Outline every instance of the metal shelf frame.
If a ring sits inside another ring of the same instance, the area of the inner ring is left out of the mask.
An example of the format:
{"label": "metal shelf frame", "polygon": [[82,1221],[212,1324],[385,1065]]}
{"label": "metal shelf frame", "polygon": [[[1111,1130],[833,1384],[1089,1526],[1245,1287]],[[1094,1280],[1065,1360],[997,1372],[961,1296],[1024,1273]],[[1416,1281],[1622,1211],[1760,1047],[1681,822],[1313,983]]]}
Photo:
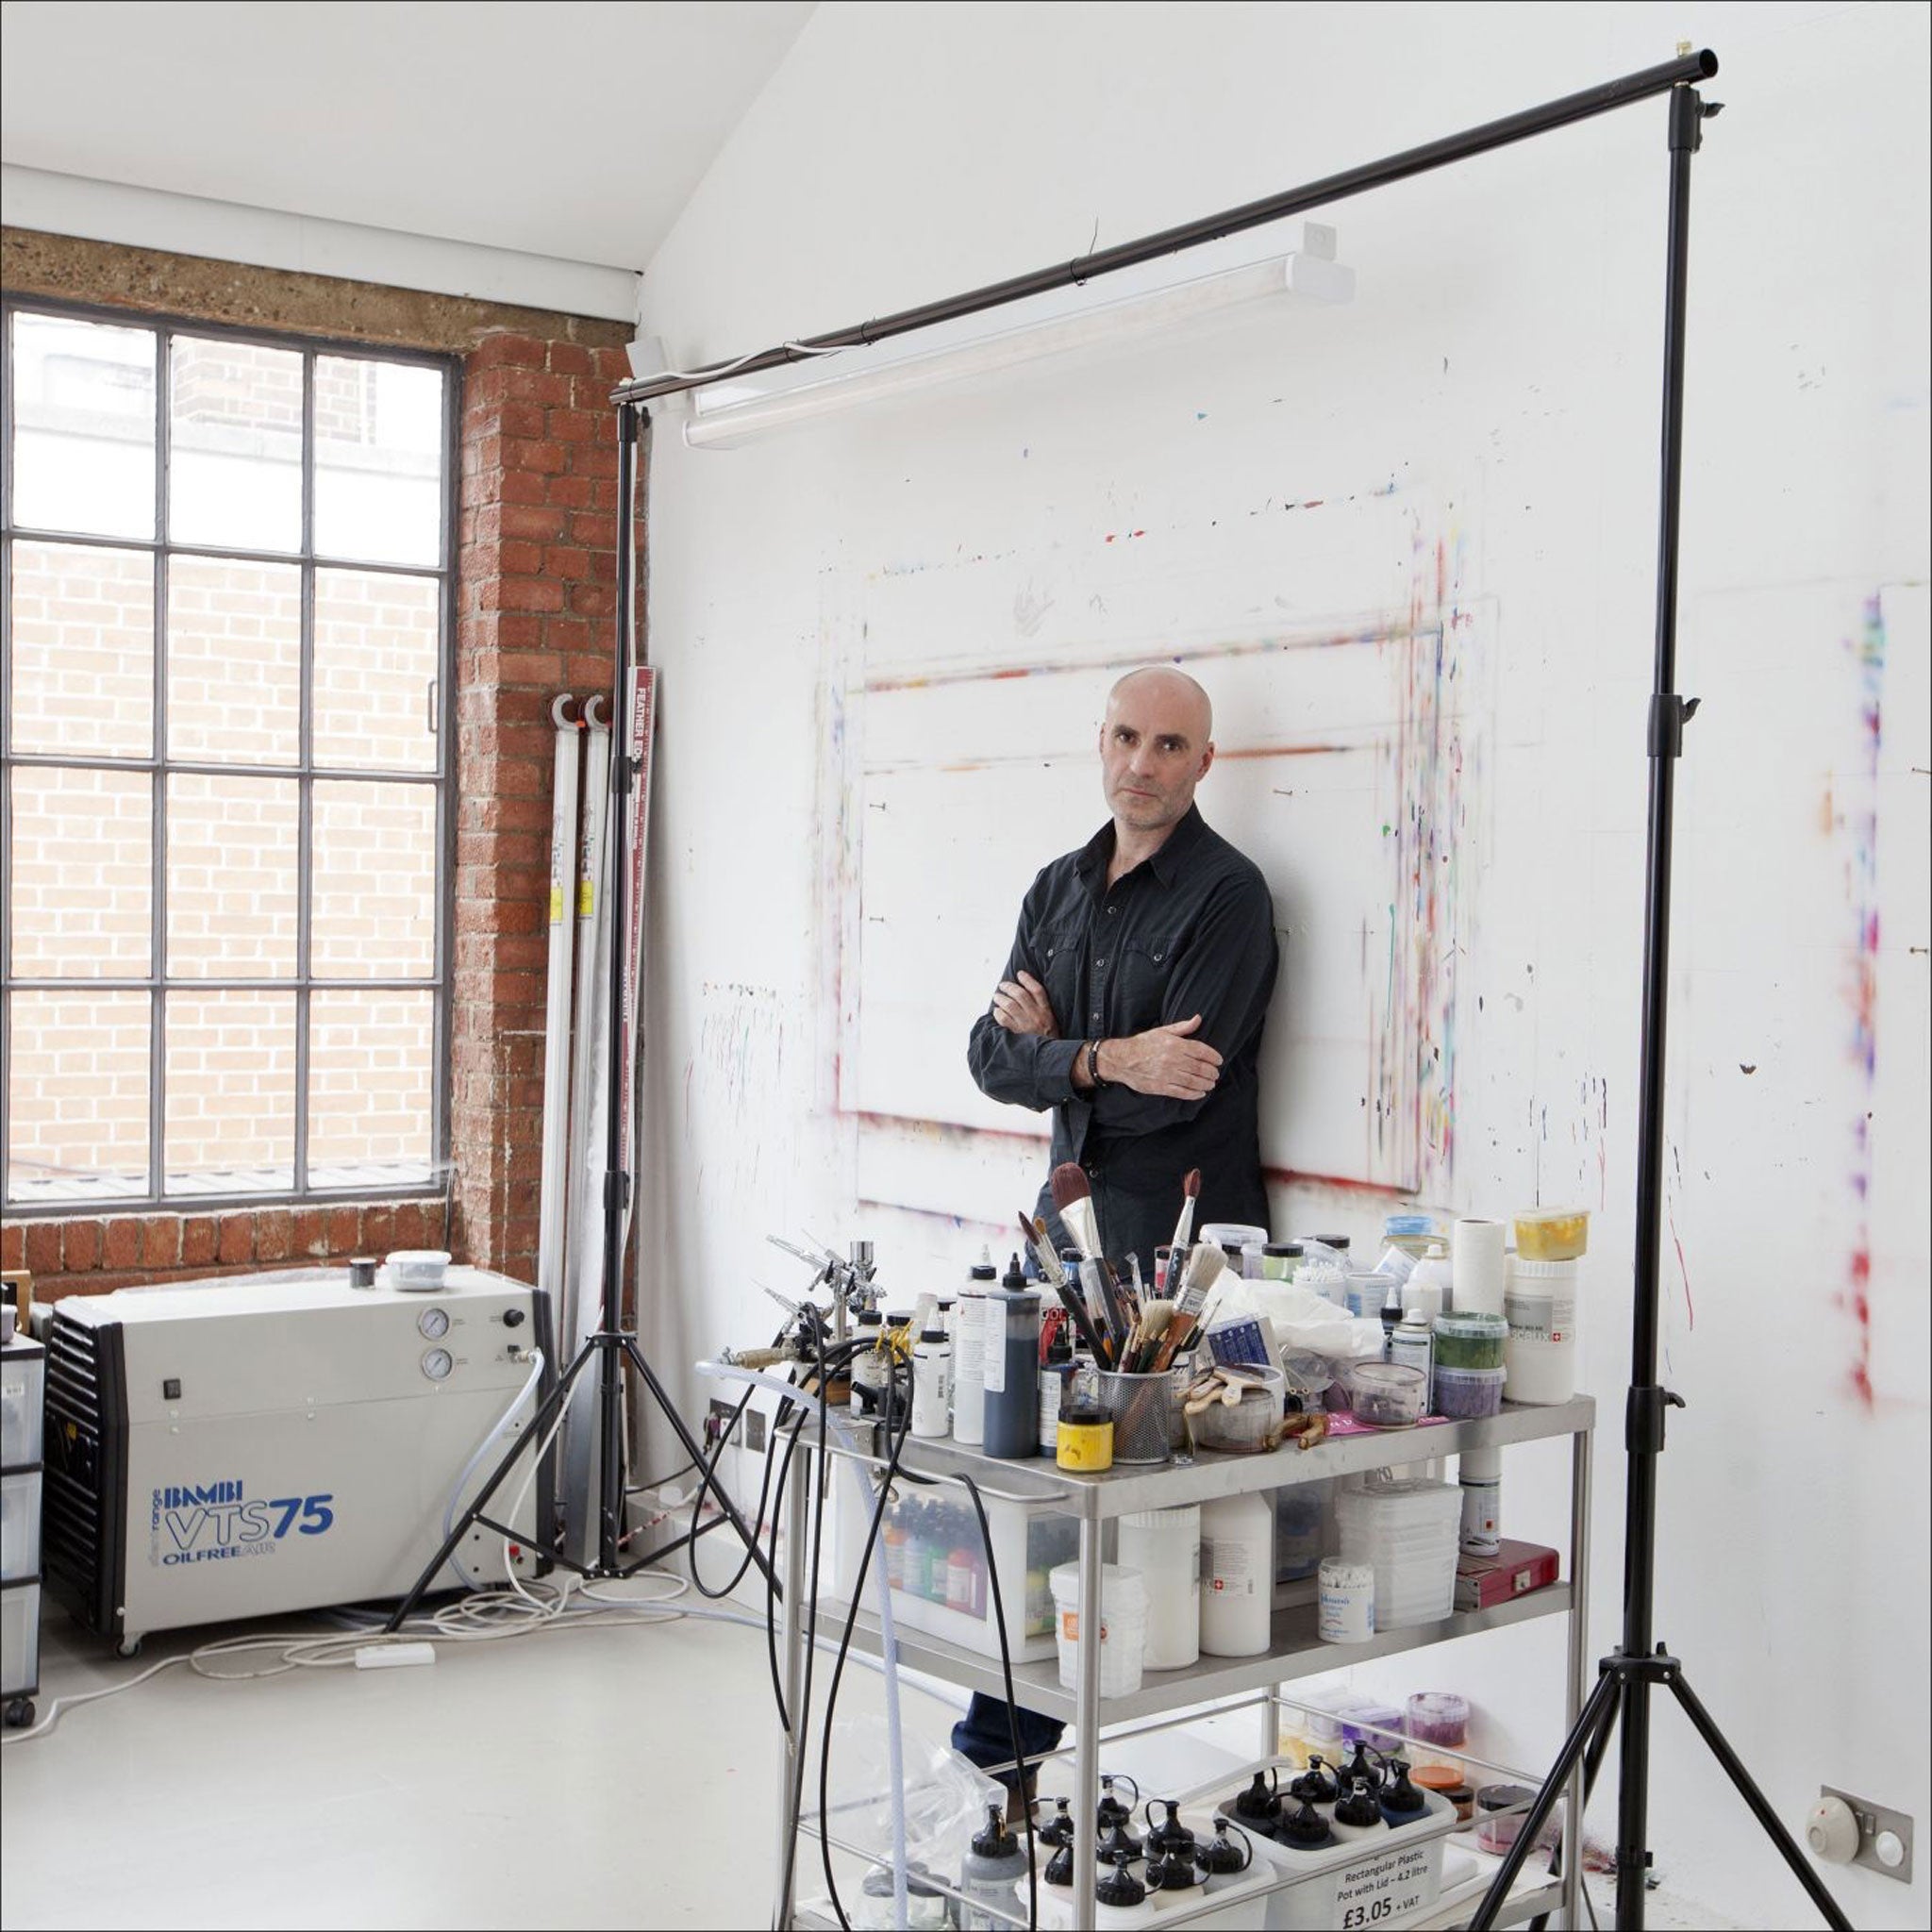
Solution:
{"label": "metal shelf frame", "polygon": [[[1143,1675],[1141,1687],[1127,1697],[1102,1700],[1094,1618],[1081,1617],[1075,1690],[1060,1686],[1057,1659],[1012,1666],[1014,1688],[1021,1704],[1067,1723],[1071,1730],[1075,1816],[1091,1817],[1097,1805],[1102,1736],[1175,1712],[1254,1704],[1259,1711],[1261,1757],[1276,1755],[1279,1686],[1335,1668],[1557,1615],[1568,1623],[1563,1693],[1564,1726],[1574,1725],[1585,1695],[1591,1474],[1596,1412],[1591,1398],[1546,1407],[1507,1405],[1497,1417],[1331,1439],[1307,1453],[1290,1448],[1258,1457],[1201,1452],[1159,1467],[1122,1467],[1094,1475],[1067,1472],[1047,1461],[1002,1461],[949,1441],[908,1441],[901,1456],[901,1470],[941,1483],[970,1475],[982,1494],[1076,1518],[1082,1606],[1100,1599],[1105,1524],[1129,1514],[1257,1493],[1490,1447],[1570,1438],[1572,1468],[1568,1567],[1560,1582],[1505,1604],[1378,1635],[1367,1642],[1344,1647],[1320,1641],[1311,1605],[1276,1611],[1267,1653],[1250,1658],[1203,1657],[1191,1667]],[[810,1485],[795,1480],[787,1487],[781,1668],[790,1702],[802,1682],[807,1620],[805,1563]],[[1004,1696],[999,1660],[902,1627],[894,1639],[903,1664],[961,1688]],[[1580,1923],[1583,1792],[1580,1770],[1569,1782],[1562,1878],[1534,1894],[1541,1911],[1559,1903],[1569,1927]],[[788,1738],[782,1757],[776,1925],[792,1924],[796,1902],[786,1887],[790,1799],[803,1740]],[[823,1596],[818,1610],[836,1635],[850,1624],[853,1647],[876,1657],[883,1647],[875,1615]],[[1091,1832],[1076,1837],[1074,1897],[1087,1902],[1076,1922],[1084,1929],[1094,1925],[1095,1844]],[[886,1459],[837,1442],[820,1443],[808,1427],[805,1442],[820,1455],[819,1481],[830,1481],[828,1457],[853,1457],[884,1474]],[[1526,1916],[1512,1900],[1510,1917]]]}

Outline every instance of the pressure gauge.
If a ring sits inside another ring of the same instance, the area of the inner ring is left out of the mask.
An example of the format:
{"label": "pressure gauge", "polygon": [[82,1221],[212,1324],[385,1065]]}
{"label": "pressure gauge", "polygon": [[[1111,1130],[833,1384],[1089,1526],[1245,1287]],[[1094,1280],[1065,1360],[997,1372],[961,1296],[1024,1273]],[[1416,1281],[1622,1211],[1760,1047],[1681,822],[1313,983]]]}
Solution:
{"label": "pressure gauge", "polygon": [[419,1318],[417,1324],[420,1333],[427,1340],[439,1340],[448,1332],[450,1322],[446,1311],[439,1307],[431,1307],[425,1310]]}
{"label": "pressure gauge", "polygon": [[440,1382],[451,1375],[454,1366],[454,1360],[448,1350],[440,1347],[427,1350],[422,1357],[421,1366],[424,1374],[433,1382]]}

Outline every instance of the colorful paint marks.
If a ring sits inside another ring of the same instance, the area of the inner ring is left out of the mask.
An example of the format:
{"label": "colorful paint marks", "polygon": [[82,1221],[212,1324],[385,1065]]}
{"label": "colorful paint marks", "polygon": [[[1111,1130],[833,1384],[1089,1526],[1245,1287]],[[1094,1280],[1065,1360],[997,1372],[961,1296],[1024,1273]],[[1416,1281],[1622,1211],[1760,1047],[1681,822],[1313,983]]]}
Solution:
{"label": "colorful paint marks", "polygon": [[1857,1074],[1857,1110],[1851,1125],[1852,1150],[1853,1239],[1837,1304],[1850,1314],[1856,1325],[1851,1379],[1855,1392],[1868,1408],[1873,1405],[1870,1290],[1872,1267],[1870,1208],[1873,1165],[1871,1124],[1876,1067],[1876,1018],[1880,914],[1877,881],[1878,790],[1887,639],[1882,604],[1875,594],[1867,600],[1860,627],[1843,642],[1856,670],[1859,758],[1837,787],[1835,828],[1846,842],[1845,876],[1849,916],[1846,999],[1852,1021],[1846,1050]]}

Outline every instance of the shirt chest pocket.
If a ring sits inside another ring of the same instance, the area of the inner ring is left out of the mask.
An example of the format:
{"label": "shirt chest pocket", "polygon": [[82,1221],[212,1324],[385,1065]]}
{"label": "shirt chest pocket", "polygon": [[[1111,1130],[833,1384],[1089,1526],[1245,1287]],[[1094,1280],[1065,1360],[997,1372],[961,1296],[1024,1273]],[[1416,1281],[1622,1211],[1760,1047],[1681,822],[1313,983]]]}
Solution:
{"label": "shirt chest pocket", "polygon": [[1079,979],[1083,936],[1079,928],[1057,926],[1041,930],[1035,937],[1034,948],[1039,963],[1039,976],[1045,987],[1058,1022],[1064,1035],[1071,1038],[1078,1032],[1077,1021],[1081,991]]}
{"label": "shirt chest pocket", "polygon": [[1124,942],[1120,950],[1116,1005],[1120,1025],[1126,1031],[1140,1031],[1164,1023],[1165,1004],[1174,971],[1175,941],[1172,935],[1142,935]]}

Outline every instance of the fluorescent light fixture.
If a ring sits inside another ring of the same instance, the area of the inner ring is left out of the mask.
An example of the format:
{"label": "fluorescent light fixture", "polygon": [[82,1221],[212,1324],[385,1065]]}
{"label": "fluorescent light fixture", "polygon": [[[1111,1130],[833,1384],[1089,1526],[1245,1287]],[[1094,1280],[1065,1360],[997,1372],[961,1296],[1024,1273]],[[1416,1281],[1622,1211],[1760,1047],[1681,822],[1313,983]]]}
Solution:
{"label": "fluorescent light fixture", "polygon": [[[694,414],[684,425],[684,440],[692,448],[731,447],[767,432],[798,425],[858,405],[890,400],[946,384],[1004,371],[1040,358],[1150,335],[1265,297],[1291,294],[1334,306],[1353,299],[1355,272],[1334,261],[1334,229],[1307,223],[1301,250],[1138,292],[1104,305],[1075,308],[995,332],[966,335],[913,354],[889,355],[881,348],[842,351],[823,359],[826,371],[780,389],[718,386],[697,393]],[[1082,290],[1067,291],[1077,302]]]}

